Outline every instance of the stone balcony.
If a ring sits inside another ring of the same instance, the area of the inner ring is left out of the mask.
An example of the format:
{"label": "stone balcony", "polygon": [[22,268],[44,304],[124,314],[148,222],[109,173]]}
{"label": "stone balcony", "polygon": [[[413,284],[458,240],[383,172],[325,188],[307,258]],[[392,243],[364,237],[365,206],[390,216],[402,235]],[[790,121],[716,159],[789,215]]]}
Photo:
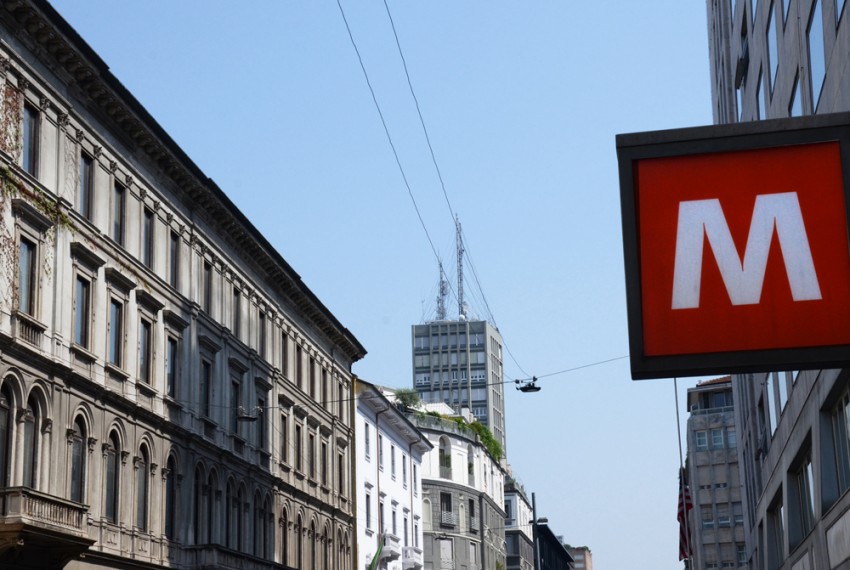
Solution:
{"label": "stone balcony", "polygon": [[381,552],[380,559],[389,561],[397,559],[401,557],[402,553],[401,541],[399,537],[390,533],[384,533],[384,544]]}
{"label": "stone balcony", "polygon": [[95,542],[88,538],[87,517],[87,506],[24,487],[13,487],[0,490],[0,566],[19,568],[47,568],[62,567],[69,560],[88,549]]}
{"label": "stone balcony", "polygon": [[403,570],[418,570],[422,568],[424,564],[423,550],[416,547],[407,546],[402,548],[402,566]]}
{"label": "stone balcony", "polygon": [[263,559],[244,553],[235,551],[220,545],[209,544],[207,545],[187,546],[182,548],[182,561],[185,566],[193,568],[213,568],[225,570],[280,570],[285,567],[272,561]]}

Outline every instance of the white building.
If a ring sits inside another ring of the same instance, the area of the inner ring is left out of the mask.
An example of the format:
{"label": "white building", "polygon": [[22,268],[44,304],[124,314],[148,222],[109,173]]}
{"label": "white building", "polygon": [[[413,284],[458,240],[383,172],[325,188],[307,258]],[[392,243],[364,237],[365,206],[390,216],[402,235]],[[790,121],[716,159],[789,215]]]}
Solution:
{"label": "white building", "polygon": [[352,569],[355,514],[350,463],[354,435],[351,423],[352,366],[366,351],[220,189],[193,163],[110,71],[108,67],[45,0],[24,0],[0,9],[0,345],[0,568],[31,568],[287,568]]}
{"label": "white building", "polygon": [[[440,417],[423,412],[414,412],[408,416],[427,436],[434,448],[423,458],[423,513],[425,570],[466,568],[470,570],[478,570],[505,567],[505,507],[504,498],[505,472],[498,457],[491,453],[473,429],[468,426],[474,421],[470,414]],[[441,404],[425,408],[441,408],[450,414],[450,407]],[[455,421],[462,416],[463,422]]]}
{"label": "white building", "polygon": [[505,487],[505,505],[506,517],[505,522],[507,562],[506,566],[507,570],[533,570],[534,566],[532,520],[533,522],[533,510],[522,484],[512,478],[508,478]]}
{"label": "white building", "polygon": [[373,560],[378,557],[376,568],[387,570],[417,570],[423,567],[423,541],[421,475],[423,456],[434,447],[406,416],[403,410],[378,387],[360,379],[355,379],[356,406],[355,421],[356,454],[357,532],[357,569],[368,568]]}

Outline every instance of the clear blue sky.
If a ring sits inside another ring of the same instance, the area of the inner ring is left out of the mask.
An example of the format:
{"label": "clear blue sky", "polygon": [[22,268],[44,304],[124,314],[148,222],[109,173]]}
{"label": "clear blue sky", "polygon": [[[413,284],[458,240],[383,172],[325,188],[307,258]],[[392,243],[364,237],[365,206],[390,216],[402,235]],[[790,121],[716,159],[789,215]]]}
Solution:
{"label": "clear blue sky", "polygon": [[[546,374],[628,354],[615,134],[711,123],[705,3],[674,0],[513,1],[388,1],[453,210],[459,214],[480,286],[515,362],[505,359],[509,378]],[[222,188],[370,353],[353,370],[372,382],[399,387],[411,385],[410,326],[433,316],[438,267],[397,167],[335,0],[295,0],[274,2],[57,0],[54,5],[200,168]],[[542,392],[524,395],[507,386],[508,457],[517,477],[537,496],[539,511],[567,541],[592,547],[596,569],[678,569],[676,509],[678,455],[673,380],[631,382],[627,359],[541,379]],[[433,167],[382,0],[341,1],[426,226],[450,273],[454,274],[454,226]],[[468,270],[467,298],[475,315],[486,316],[486,308]],[[694,380],[679,382],[680,402]]]}

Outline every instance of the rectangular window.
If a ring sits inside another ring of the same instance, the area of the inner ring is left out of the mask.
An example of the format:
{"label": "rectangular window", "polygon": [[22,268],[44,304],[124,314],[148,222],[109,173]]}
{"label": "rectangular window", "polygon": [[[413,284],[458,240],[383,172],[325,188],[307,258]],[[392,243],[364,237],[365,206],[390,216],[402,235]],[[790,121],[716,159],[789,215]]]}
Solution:
{"label": "rectangular window", "polygon": [[712,508],[709,506],[703,506],[701,521],[703,529],[713,529],[715,526],[714,516]]}
{"label": "rectangular window", "polygon": [[309,372],[310,376],[309,381],[309,393],[312,398],[316,398],[316,364],[315,359],[311,357],[309,363]]}
{"label": "rectangular window", "polygon": [[395,456],[396,456],[395,452],[396,450],[394,445],[391,445],[391,476],[394,480],[396,477],[396,461]]}
{"label": "rectangular window", "polygon": [[139,379],[146,384],[150,384],[151,380],[152,342],[152,323],[144,318],[140,320],[139,337]]}
{"label": "rectangular window", "polygon": [[780,489],[767,514],[768,550],[768,570],[777,570],[783,563],[785,554],[784,543],[784,510],[782,500],[782,491]]}
{"label": "rectangular window", "polygon": [[238,419],[241,407],[240,388],[240,383],[235,380],[231,380],[230,403],[230,432],[236,436],[238,433]]}
{"label": "rectangular window", "polygon": [[168,282],[172,287],[177,288],[179,282],[178,278],[180,265],[180,235],[176,232],[170,232],[169,255],[169,267]]}
{"label": "rectangular window", "polygon": [[708,448],[707,432],[703,430],[700,430],[695,432],[696,447],[697,451],[706,451]]}
{"label": "rectangular window", "polygon": [[76,278],[74,317],[74,342],[78,345],[85,348],[89,348],[89,326],[91,318],[90,307],[90,291],[91,285],[88,280],[78,275]]}
{"label": "rectangular window", "polygon": [[365,522],[367,530],[372,528],[371,519],[371,495],[367,492],[365,495]]}
{"label": "rectangular window", "polygon": [[807,34],[807,43],[809,56],[810,81],[812,101],[812,112],[816,112],[825,77],[825,47],[823,25],[822,0],[814,0],[808,25]]}
{"label": "rectangular window", "polygon": [[737,446],[737,439],[736,430],[733,428],[727,428],[726,436],[727,442],[727,447],[734,450]]}
{"label": "rectangular window", "polygon": [[346,494],[345,466],[345,461],[343,453],[338,453],[338,479],[337,483],[340,496],[345,496]]}
{"label": "rectangular window", "polygon": [[122,367],[123,327],[123,303],[113,298],[110,301],[109,324],[109,329],[108,362],[113,365],[118,367]]}
{"label": "rectangular window", "polygon": [[370,427],[367,422],[364,426],[364,449],[365,457],[367,461],[370,459]]}
{"label": "rectangular window", "polygon": [[724,445],[723,437],[723,433],[722,429],[712,429],[711,431],[712,445],[712,449],[723,449]]}
{"label": "rectangular window", "polygon": [[212,272],[213,274],[212,264],[208,261],[204,261],[203,265],[202,284],[201,283],[202,291],[202,308],[206,313],[211,314],[212,304]]}
{"label": "rectangular window", "polygon": [[412,468],[413,478],[413,489],[414,495],[418,495],[418,472],[417,465],[413,463],[413,470]]}
{"label": "rectangular window", "polygon": [[35,285],[37,281],[35,272],[37,251],[35,243],[22,236],[19,245],[18,276],[18,310],[31,316],[36,316],[35,306],[36,290]]}
{"label": "rectangular window", "polygon": [[815,502],[813,482],[813,470],[810,452],[810,439],[808,436],[800,455],[800,459],[796,460],[794,465],[788,474],[788,502],[789,506],[788,535],[789,549],[793,551],[802,542],[812,529],[814,524],[814,510]]}
{"label": "rectangular window", "polygon": [[314,480],[316,476],[315,445],[315,435],[311,433],[308,437],[308,461],[309,477]]}
{"label": "rectangular window", "polygon": [[451,493],[447,493],[441,492],[440,497],[441,511],[444,513],[452,513],[452,498]]}
{"label": "rectangular window", "polygon": [[406,455],[402,455],[402,474],[403,488],[407,488],[408,484],[407,477],[407,457]]}
{"label": "rectangular window", "polygon": [[257,427],[256,432],[257,442],[257,447],[259,450],[266,451],[267,434],[266,431],[267,428],[265,411],[266,409],[266,402],[265,398],[257,397],[257,408],[256,412],[257,420]]}
{"label": "rectangular window", "polygon": [[153,264],[154,242],[154,212],[146,208],[143,213],[142,228],[141,253],[141,262],[150,269]]}
{"label": "rectangular window", "polygon": [[264,312],[259,312],[258,329],[258,353],[262,359],[266,357],[266,316]]}
{"label": "rectangular window", "polygon": [[212,363],[206,360],[202,360],[199,396],[199,403],[200,411],[202,416],[208,418],[210,417],[210,404],[212,373]]}
{"label": "rectangular window", "polygon": [[289,338],[286,332],[283,332],[281,336],[281,370],[284,376],[288,379],[290,378],[288,369],[289,361],[288,355],[289,345]]}
{"label": "rectangular window", "polygon": [[237,286],[232,289],[232,305],[231,326],[233,334],[238,338],[240,337],[241,313],[241,293]]}
{"label": "rectangular window", "polygon": [[93,192],[94,172],[94,163],[92,158],[84,152],[81,151],[79,167],[79,183],[77,205],[78,212],[88,220],[92,220],[92,205],[93,201],[92,196]]}
{"label": "rectangular window", "polygon": [[300,345],[296,345],[296,381],[298,388],[303,390],[303,373],[302,362],[303,358],[302,349]]}
{"label": "rectangular window", "polygon": [[40,113],[36,108],[25,101],[23,113],[22,167],[24,171],[37,178],[39,142],[39,125]]}
{"label": "rectangular window", "polygon": [[765,114],[764,103],[764,99],[762,94],[762,90],[763,72],[761,68],[759,70],[757,82],[756,87],[756,94],[757,111],[756,120],[767,118]]}
{"label": "rectangular window", "polygon": [[280,453],[281,461],[285,463],[288,462],[288,447],[289,443],[288,432],[288,418],[285,414],[281,414],[280,419]]}
{"label": "rectangular window", "polygon": [[845,492],[850,486],[850,390],[846,390],[837,403],[831,410],[830,415],[836,466],[836,474],[839,494]]}
{"label": "rectangular window", "polygon": [[168,396],[175,398],[177,393],[179,364],[178,359],[179,359],[178,340],[173,337],[168,337],[166,348],[166,390]]}
{"label": "rectangular window", "polygon": [[377,439],[378,452],[379,468],[383,469],[384,465],[383,456],[383,436],[379,432]]}
{"label": "rectangular window", "polygon": [[302,427],[296,423],[295,430],[295,453],[296,469],[300,471],[303,469],[303,460],[302,462],[303,452],[302,447],[303,443],[302,434]]}
{"label": "rectangular window", "polygon": [[327,443],[323,441],[321,444],[321,454],[320,458],[321,462],[320,470],[321,484],[327,487],[328,481],[328,471],[327,467],[328,459],[328,447]]}
{"label": "rectangular window", "polygon": [[737,526],[743,525],[744,521],[743,513],[742,504],[741,502],[733,502],[732,506],[733,510],[733,516],[734,524]]}
{"label": "rectangular window", "polygon": [[125,224],[126,198],[126,193],[125,189],[122,185],[115,183],[113,191],[112,226],[112,239],[120,245],[124,246]]}

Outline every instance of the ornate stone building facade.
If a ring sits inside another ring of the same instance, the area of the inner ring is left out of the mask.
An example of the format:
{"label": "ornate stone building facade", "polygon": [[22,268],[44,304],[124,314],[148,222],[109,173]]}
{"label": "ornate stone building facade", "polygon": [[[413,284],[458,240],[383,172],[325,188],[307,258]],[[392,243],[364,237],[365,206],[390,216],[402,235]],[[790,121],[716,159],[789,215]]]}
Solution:
{"label": "ornate stone building facade", "polygon": [[352,569],[355,516],[353,493],[352,366],[366,351],[216,185],[206,177],[115,78],[104,63],[45,1],[0,1],[0,341],[0,566],[19,568],[171,567]]}

